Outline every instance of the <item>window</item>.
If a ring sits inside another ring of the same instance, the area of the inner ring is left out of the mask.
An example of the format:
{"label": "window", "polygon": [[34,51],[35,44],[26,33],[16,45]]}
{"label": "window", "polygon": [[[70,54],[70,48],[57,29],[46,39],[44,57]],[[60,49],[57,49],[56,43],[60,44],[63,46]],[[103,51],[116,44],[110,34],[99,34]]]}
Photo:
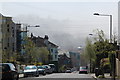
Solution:
{"label": "window", "polygon": [[7,24],[8,29],[9,28],[9,24]]}
{"label": "window", "polygon": [[51,52],[53,52],[53,49],[51,49]]}
{"label": "window", "polygon": [[77,58],[80,59],[80,56],[78,54]]}
{"label": "window", "polygon": [[14,51],[14,43],[11,45],[13,46],[12,51]]}
{"label": "window", "polygon": [[55,59],[57,59],[57,55],[55,55]]}
{"label": "window", "polygon": [[9,24],[7,24],[7,30],[9,33]]}
{"label": "window", "polygon": [[7,44],[8,46],[9,48],[9,43]]}
{"label": "window", "polygon": [[8,27],[7,32],[9,32],[9,28]]}

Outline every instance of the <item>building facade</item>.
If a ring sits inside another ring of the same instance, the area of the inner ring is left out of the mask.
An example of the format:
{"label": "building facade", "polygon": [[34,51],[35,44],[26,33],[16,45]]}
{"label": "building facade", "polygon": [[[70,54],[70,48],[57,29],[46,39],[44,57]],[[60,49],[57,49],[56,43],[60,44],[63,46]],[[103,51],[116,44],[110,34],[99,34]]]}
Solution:
{"label": "building facade", "polygon": [[116,54],[116,75],[120,77],[120,0],[118,3],[118,40],[119,50]]}
{"label": "building facade", "polygon": [[[9,61],[9,60],[14,58],[14,56],[12,55],[16,54],[16,49],[17,51],[16,47],[17,48],[16,44],[17,46],[17,42],[16,33],[17,35],[16,29],[17,25],[13,22],[12,17],[8,17],[4,16],[1,14],[2,19],[1,17],[2,24],[1,25],[2,39],[1,44],[2,42],[2,57],[4,61]],[[5,58],[7,59],[4,59]]]}
{"label": "building facade", "polygon": [[69,52],[72,64],[72,66],[76,68],[78,70],[80,66],[80,53],[74,52]]}
{"label": "building facade", "polygon": [[53,62],[54,61],[58,61],[58,46],[53,43],[47,40],[49,39],[47,35],[46,34],[44,38],[38,36],[38,37],[33,36],[33,34],[31,34],[31,40],[35,43],[36,47],[47,47],[48,50],[50,54],[50,59],[49,60]]}
{"label": "building facade", "polygon": [[0,62],[2,62],[2,33],[1,29],[3,21],[2,16],[2,14],[0,14]]}

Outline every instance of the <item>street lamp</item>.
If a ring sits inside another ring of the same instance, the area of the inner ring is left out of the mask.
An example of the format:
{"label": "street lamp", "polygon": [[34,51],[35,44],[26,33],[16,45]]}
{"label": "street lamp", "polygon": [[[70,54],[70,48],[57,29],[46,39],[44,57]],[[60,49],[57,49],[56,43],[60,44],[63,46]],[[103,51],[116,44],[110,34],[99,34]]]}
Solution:
{"label": "street lamp", "polygon": [[[91,53],[90,55],[90,74],[91,72]],[[93,39],[91,37],[93,36],[92,32],[90,35],[89,33],[90,38]],[[89,41],[92,43],[92,40]]]}
{"label": "street lamp", "polygon": [[[24,41],[25,37],[27,37],[27,32],[29,32],[28,29],[28,27],[41,27],[38,25],[31,25],[33,26],[26,24],[22,23],[23,26],[21,31],[20,32],[22,33],[20,33],[22,37],[21,36],[22,40],[22,44],[23,44],[25,40]],[[24,49],[23,47],[22,49]]]}
{"label": "street lamp", "polygon": [[104,14],[94,13],[94,15],[101,16],[109,16],[110,18],[110,43],[112,43],[112,15]]}
{"label": "street lamp", "polygon": [[[104,14],[94,13],[94,15],[101,16],[109,16],[110,18],[110,43],[112,43],[112,15]],[[115,64],[114,66],[114,71],[113,80],[115,80]],[[115,61],[113,62],[115,63]],[[114,56],[113,55],[113,57],[114,57]],[[115,60],[115,59],[114,58],[114,60]]]}

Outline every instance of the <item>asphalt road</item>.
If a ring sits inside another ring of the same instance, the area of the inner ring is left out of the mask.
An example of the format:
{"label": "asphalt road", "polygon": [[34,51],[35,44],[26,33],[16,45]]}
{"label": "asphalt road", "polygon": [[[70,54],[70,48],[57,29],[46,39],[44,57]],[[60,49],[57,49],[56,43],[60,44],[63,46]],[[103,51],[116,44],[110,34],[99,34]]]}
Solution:
{"label": "asphalt road", "polygon": [[45,76],[40,75],[39,77],[30,77],[18,79],[21,80],[95,80],[91,75],[87,74],[79,74],[78,72],[76,73],[58,73],[48,74]]}

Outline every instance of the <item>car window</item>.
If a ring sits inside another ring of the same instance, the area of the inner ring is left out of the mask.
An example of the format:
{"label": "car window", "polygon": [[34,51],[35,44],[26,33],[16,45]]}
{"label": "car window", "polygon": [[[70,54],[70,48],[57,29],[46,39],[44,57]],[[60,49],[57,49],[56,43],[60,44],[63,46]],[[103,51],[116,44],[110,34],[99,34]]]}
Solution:
{"label": "car window", "polygon": [[46,66],[41,66],[44,68],[46,68]]}
{"label": "car window", "polygon": [[43,69],[43,67],[42,66],[38,66],[38,69]]}
{"label": "car window", "polygon": [[15,66],[13,64],[9,64],[9,65],[11,69],[11,70],[15,71]]}
{"label": "car window", "polygon": [[80,69],[86,69],[86,67],[80,67]]}
{"label": "car window", "polygon": [[10,69],[9,65],[5,64],[2,64],[2,71],[5,72],[10,70]]}
{"label": "car window", "polygon": [[42,67],[44,68],[48,68],[50,67],[46,65],[44,66]]}
{"label": "car window", "polygon": [[36,69],[37,69],[36,66],[29,66],[25,67],[25,70]]}
{"label": "car window", "polygon": [[53,65],[48,65],[52,68],[55,68],[55,66]]}
{"label": "car window", "polygon": [[49,66],[47,66],[47,68],[52,68]]}

